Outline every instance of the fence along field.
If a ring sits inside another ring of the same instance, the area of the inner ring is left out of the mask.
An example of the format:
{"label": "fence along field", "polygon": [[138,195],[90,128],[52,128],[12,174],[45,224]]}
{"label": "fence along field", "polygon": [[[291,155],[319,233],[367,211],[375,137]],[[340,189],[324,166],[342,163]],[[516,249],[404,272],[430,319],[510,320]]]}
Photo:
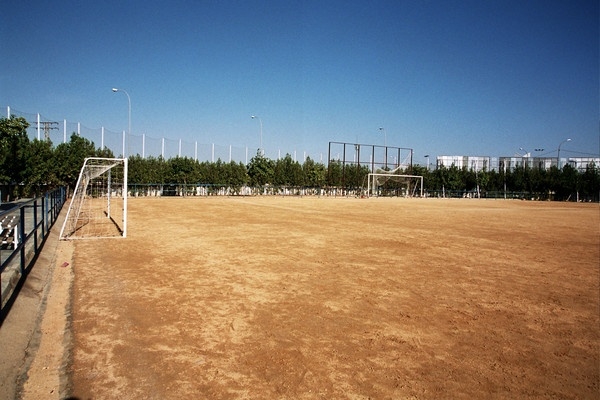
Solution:
{"label": "fence along field", "polygon": [[147,198],[130,198],[128,236],[125,240],[75,241],[72,324],[74,335],[71,395],[80,398],[316,398],[595,398],[599,388],[598,243],[600,225],[598,205],[544,202],[377,198],[217,197]]}

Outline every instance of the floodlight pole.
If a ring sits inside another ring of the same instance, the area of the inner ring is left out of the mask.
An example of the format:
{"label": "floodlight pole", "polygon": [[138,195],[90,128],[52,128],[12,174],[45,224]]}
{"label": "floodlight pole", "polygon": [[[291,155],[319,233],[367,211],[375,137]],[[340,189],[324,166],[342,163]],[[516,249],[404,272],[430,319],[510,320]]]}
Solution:
{"label": "floodlight pole", "polygon": [[[128,125],[127,146],[127,153],[129,153],[129,146],[131,131],[131,101],[130,96],[127,91],[117,88],[112,88],[113,93],[114,92],[120,92],[118,91],[125,93],[128,99]],[[124,154],[124,157],[127,158],[128,154]],[[125,153],[125,148],[124,151]]]}
{"label": "floodlight pole", "polygon": [[560,151],[562,144],[566,143],[571,141],[571,138],[568,138],[560,143],[558,147],[557,160],[557,166],[560,171]]}
{"label": "floodlight pole", "polygon": [[428,155],[423,156],[427,159],[427,172],[429,172],[429,160],[430,162],[429,158],[430,156]]}
{"label": "floodlight pole", "polygon": [[262,144],[262,122],[261,118],[254,115],[252,115],[251,118],[253,119],[257,119],[259,120],[260,128],[260,144],[259,151],[261,155],[263,155]]}

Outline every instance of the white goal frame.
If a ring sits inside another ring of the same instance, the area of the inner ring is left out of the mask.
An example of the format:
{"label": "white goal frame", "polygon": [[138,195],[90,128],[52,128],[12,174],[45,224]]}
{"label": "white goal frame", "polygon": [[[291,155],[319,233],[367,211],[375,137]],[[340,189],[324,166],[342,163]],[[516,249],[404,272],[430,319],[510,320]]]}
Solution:
{"label": "white goal frame", "polygon": [[[420,197],[423,197],[423,176],[417,175],[410,175],[387,173],[368,173],[368,180],[367,195],[373,197],[379,197],[379,187],[378,183],[379,178],[386,178],[386,182],[395,178],[401,178],[409,180],[414,179],[418,179],[420,182]],[[407,189],[407,197],[414,197],[410,195],[410,183]]]}
{"label": "white goal frame", "polygon": [[128,163],[127,158],[111,158],[91,157],[85,159],[74,191],[67,212],[60,234],[60,239],[88,239],[111,238],[125,238],[127,234],[127,207],[128,189],[127,185]]}

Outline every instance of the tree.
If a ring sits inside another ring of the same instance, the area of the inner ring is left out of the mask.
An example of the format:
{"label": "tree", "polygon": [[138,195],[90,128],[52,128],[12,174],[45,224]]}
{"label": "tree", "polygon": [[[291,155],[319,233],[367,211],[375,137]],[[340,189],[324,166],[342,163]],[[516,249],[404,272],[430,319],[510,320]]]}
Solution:
{"label": "tree", "polygon": [[245,165],[242,162],[236,163],[233,161],[226,165],[228,172],[228,180],[229,184],[235,188],[239,188],[247,184],[248,180],[247,170]]}
{"label": "tree", "polygon": [[548,187],[547,170],[537,167],[529,169],[529,179],[531,191],[537,198],[543,198],[545,199],[548,192]]}
{"label": "tree", "polygon": [[457,166],[453,164],[448,170],[448,188],[453,191],[465,190],[465,181],[463,178],[461,171]]}
{"label": "tree", "polygon": [[418,164],[413,165],[410,175],[423,176],[423,187],[424,191],[435,190],[435,178],[433,174],[427,169],[427,166],[422,166]]}
{"label": "tree", "polygon": [[25,192],[37,196],[41,195],[45,191],[58,185],[59,181],[56,175],[56,162],[53,148],[51,142],[47,140],[33,140],[27,148],[26,165],[24,173]]}
{"label": "tree", "polygon": [[138,154],[129,157],[128,162],[128,182],[136,184],[141,184],[148,183],[145,178],[144,174],[146,161]]}
{"label": "tree", "polygon": [[330,160],[328,167],[327,172],[326,182],[328,186],[335,187],[341,187],[342,185],[343,174],[342,165],[341,161],[337,160]]}
{"label": "tree", "polygon": [[325,166],[321,163],[316,163],[309,157],[307,157],[302,167],[303,171],[305,185],[312,187],[320,187],[324,185],[326,181],[326,171]]}
{"label": "tree", "polygon": [[461,172],[462,177],[461,180],[463,182],[462,189],[469,191],[473,191],[477,189],[478,179],[478,174],[474,168],[468,169],[465,165]]}
{"label": "tree", "polygon": [[252,158],[248,166],[248,174],[250,181],[250,185],[255,186],[263,186],[267,184],[273,183],[274,171],[274,165],[273,161],[267,158],[262,155],[260,150],[258,150],[256,156]]}
{"label": "tree", "polygon": [[557,192],[557,199],[560,200],[576,199],[578,188],[578,173],[576,169],[572,166],[570,164],[566,164],[563,168],[560,175],[560,181],[559,186]]}
{"label": "tree", "polygon": [[0,118],[0,181],[9,186],[9,195],[19,196],[18,185],[24,182],[27,157],[27,149],[29,145],[29,139],[27,135],[27,130],[29,123],[22,117],[17,117],[13,116],[10,118]]}
{"label": "tree", "polygon": [[553,165],[548,172],[548,176],[547,185],[548,192],[554,192],[553,200],[558,200],[558,193],[560,189],[560,185],[561,177],[560,179],[561,171],[558,167]]}
{"label": "tree", "polygon": [[298,187],[304,185],[304,178],[302,168],[298,162],[293,160],[290,154],[286,154],[284,158],[276,161],[274,167],[273,185]]}
{"label": "tree", "polygon": [[60,183],[68,186],[74,188],[77,182],[81,168],[82,168],[85,158],[89,157],[93,157],[97,155],[94,143],[78,135],[73,132],[68,143],[62,143],[57,146],[55,150],[55,157],[57,168],[56,175]]}
{"label": "tree", "polygon": [[600,171],[596,165],[593,161],[592,163],[587,166],[585,171],[581,177],[581,197],[583,200],[598,201],[600,196]]}
{"label": "tree", "polygon": [[478,185],[479,183],[480,190],[487,191],[489,187],[491,178],[490,176],[490,172],[485,168],[482,169],[482,170],[477,173]]}
{"label": "tree", "polygon": [[167,179],[168,183],[185,184],[192,182],[197,183],[196,161],[190,158],[186,157],[176,157],[171,159],[167,163],[168,165],[167,170],[168,172]]}
{"label": "tree", "polygon": [[244,163],[235,163],[233,160],[229,163],[222,165],[223,175],[224,180],[229,187],[233,189],[234,193],[239,193],[241,187],[245,185],[248,181],[248,177]]}

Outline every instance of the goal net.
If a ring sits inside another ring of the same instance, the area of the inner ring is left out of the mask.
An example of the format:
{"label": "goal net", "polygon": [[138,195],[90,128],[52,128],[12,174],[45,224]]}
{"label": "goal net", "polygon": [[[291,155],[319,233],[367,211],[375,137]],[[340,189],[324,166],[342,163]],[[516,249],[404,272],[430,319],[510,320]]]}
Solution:
{"label": "goal net", "polygon": [[383,173],[372,173],[368,174],[368,196],[380,196],[423,197],[423,177],[416,175],[407,175],[381,172]]}
{"label": "goal net", "polygon": [[126,237],[127,227],[127,158],[99,158],[93,157],[85,159],[60,234],[60,239],[74,239]]}

